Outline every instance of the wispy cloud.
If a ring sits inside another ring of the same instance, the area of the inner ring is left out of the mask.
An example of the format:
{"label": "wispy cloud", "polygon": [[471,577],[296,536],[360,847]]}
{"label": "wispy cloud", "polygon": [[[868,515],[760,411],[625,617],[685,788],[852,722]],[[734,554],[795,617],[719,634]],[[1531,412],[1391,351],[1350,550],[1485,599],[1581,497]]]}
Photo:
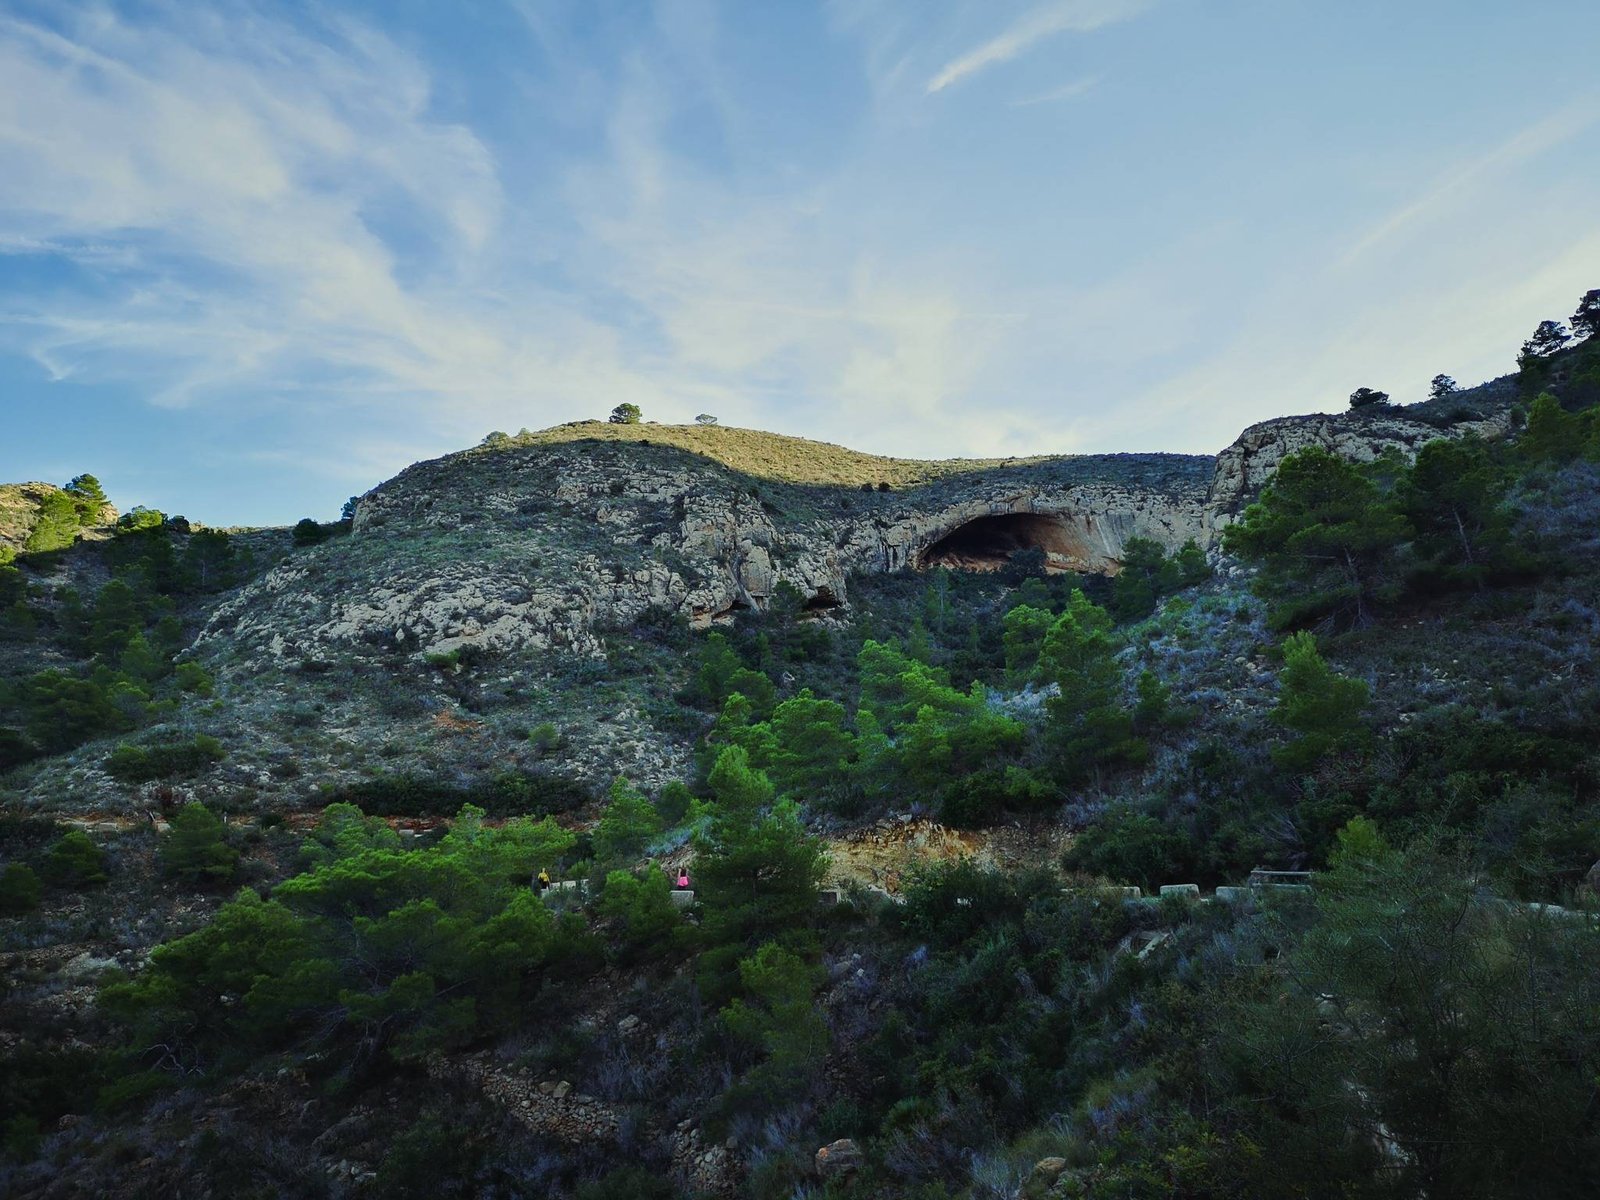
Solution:
{"label": "wispy cloud", "polygon": [[[825,176],[777,195],[763,179],[747,189],[674,151],[671,124],[684,110],[711,111],[733,140],[741,117],[704,69],[716,34],[702,8],[664,7],[652,32],[694,63],[695,94],[666,68],[635,54],[602,95],[607,137],[550,178],[547,201],[567,228],[555,243],[508,199],[495,153],[469,129],[435,116],[426,66],[371,29],[348,23],[294,28],[262,15],[132,25],[105,14],[54,29],[11,20],[0,27],[0,253],[69,261],[96,281],[89,291],[23,290],[0,302],[0,336],[35,359],[54,379],[133,382],[153,404],[172,409],[213,404],[317,413],[370,426],[359,436],[384,453],[381,427],[405,422],[447,445],[491,428],[546,424],[628,399],[669,420],[702,411],[806,430],[890,441],[904,414],[919,414],[922,445],[985,435],[986,420],[953,411],[981,368],[992,331],[1012,320],[928,253],[900,262],[866,239],[839,231],[840,204]],[[346,461],[368,465],[374,455],[354,446]]]}
{"label": "wispy cloud", "polygon": [[379,421],[430,432],[418,441],[455,443],[513,415],[533,425],[568,416],[575,397],[655,398],[660,392],[618,350],[615,330],[534,276],[545,249],[511,222],[495,155],[470,129],[435,116],[425,65],[371,29],[347,22],[293,27],[255,10],[230,8],[202,17],[171,8],[164,22],[131,24],[102,9],[52,28],[13,20],[0,25],[0,253],[71,268],[44,287],[13,288],[0,304],[0,340],[36,360],[52,378],[117,383],[166,409],[208,405],[268,412],[380,440]]}
{"label": "wispy cloud", "polygon": [[1152,0],[1057,0],[1028,12],[996,36],[950,61],[931,78],[925,87],[928,94],[936,93],[988,68],[1014,59],[1041,41],[1065,33],[1085,33],[1130,19],[1144,12]]}
{"label": "wispy cloud", "polygon": [[1082,96],[1098,85],[1102,76],[1096,75],[1075,81],[1041,94],[1010,101],[1010,107],[1026,107],[1062,101]]}
{"label": "wispy cloud", "polygon": [[1347,251],[1343,261],[1346,266],[1407,229],[1430,220],[1454,202],[1485,183],[1503,178],[1510,169],[1568,143],[1600,122],[1600,100],[1591,97],[1566,106],[1523,129],[1487,151],[1460,162],[1427,185],[1419,196],[1382,218]]}

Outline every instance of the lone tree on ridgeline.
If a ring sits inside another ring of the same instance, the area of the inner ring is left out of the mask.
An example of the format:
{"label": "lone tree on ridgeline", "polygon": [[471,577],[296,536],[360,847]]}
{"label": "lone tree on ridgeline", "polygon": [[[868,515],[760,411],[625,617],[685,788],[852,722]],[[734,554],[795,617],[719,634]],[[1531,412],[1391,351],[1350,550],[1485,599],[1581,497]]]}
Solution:
{"label": "lone tree on ridgeline", "polygon": [[1390,397],[1388,393],[1365,387],[1360,387],[1349,396],[1349,404],[1352,409],[1360,409],[1388,404]]}
{"label": "lone tree on ridgeline", "polygon": [[1430,382],[1429,399],[1436,400],[1455,393],[1458,389],[1457,383],[1451,376],[1442,373],[1435,376]]}
{"label": "lone tree on ridgeline", "polygon": [[101,484],[95,476],[86,473],[75,476],[66,486],[65,491],[71,494],[80,524],[87,526],[96,523],[103,507],[109,502]]}
{"label": "lone tree on ridgeline", "polygon": [[1589,289],[1580,300],[1577,310],[1569,321],[1574,336],[1585,341],[1600,335],[1600,289]]}
{"label": "lone tree on ridgeline", "polygon": [[1545,320],[1540,323],[1531,337],[1523,343],[1519,360],[1526,358],[1545,358],[1557,353],[1572,339],[1562,322],[1551,320]]}
{"label": "lone tree on ridgeline", "polygon": [[710,426],[718,424],[718,418],[712,414],[702,413],[695,417],[696,423],[703,426]]}
{"label": "lone tree on ridgeline", "polygon": [[631,403],[621,403],[612,410],[608,419],[611,424],[636,424],[642,421],[642,411],[638,405]]}

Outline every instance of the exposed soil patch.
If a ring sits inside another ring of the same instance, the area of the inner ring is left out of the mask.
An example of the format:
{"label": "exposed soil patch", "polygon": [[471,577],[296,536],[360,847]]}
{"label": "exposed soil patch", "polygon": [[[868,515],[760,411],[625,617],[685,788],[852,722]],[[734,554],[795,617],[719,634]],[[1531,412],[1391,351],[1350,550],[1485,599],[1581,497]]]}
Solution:
{"label": "exposed soil patch", "polygon": [[1043,824],[1032,826],[1013,825],[973,831],[955,830],[926,819],[886,820],[829,841],[830,865],[825,887],[874,886],[898,895],[909,871],[918,866],[970,858],[980,864],[1010,870],[1031,866],[1054,866],[1071,840],[1071,835],[1059,825]]}

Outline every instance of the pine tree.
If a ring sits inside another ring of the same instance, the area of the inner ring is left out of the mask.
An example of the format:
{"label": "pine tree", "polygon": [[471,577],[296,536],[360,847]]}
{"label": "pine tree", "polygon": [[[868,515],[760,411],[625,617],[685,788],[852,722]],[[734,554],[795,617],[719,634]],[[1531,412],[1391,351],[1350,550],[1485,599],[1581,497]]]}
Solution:
{"label": "pine tree", "polygon": [[[791,800],[774,801],[774,788],[765,774],[750,765],[747,753],[739,746],[724,748],[708,778],[714,797],[709,825],[697,843],[695,891],[705,903],[705,932],[713,945],[742,948],[760,933],[803,928],[813,911],[826,860],[821,843],[806,831],[798,808]],[[724,961],[712,966],[725,968],[732,964]]]}
{"label": "pine tree", "polygon": [[1335,674],[1319,653],[1315,636],[1306,630],[1289,636],[1284,645],[1284,666],[1279,678],[1279,699],[1271,718],[1300,737],[1273,752],[1275,760],[1290,769],[1306,770],[1330,752],[1359,745],[1367,733],[1359,714],[1369,700],[1370,690],[1364,681]]}
{"label": "pine tree", "polygon": [[1535,463],[1559,464],[1573,460],[1582,450],[1583,427],[1580,417],[1565,411],[1557,398],[1549,392],[1542,392],[1534,401],[1529,411],[1526,427],[1517,444],[1518,449],[1526,460]]}
{"label": "pine tree", "polygon": [[1581,298],[1576,311],[1569,322],[1574,336],[1584,340],[1595,338],[1600,332],[1600,289],[1590,289]]}
{"label": "pine tree", "polygon": [[1415,530],[1413,549],[1429,571],[1478,584],[1509,562],[1512,549],[1509,520],[1504,504],[1510,477],[1493,463],[1486,446],[1476,438],[1440,439],[1426,444],[1396,490],[1396,505]]}
{"label": "pine tree", "polygon": [[1544,320],[1537,327],[1534,333],[1522,346],[1519,359],[1529,359],[1546,358],[1560,351],[1571,339],[1569,334],[1560,321]]}
{"label": "pine tree", "polygon": [[1259,498],[1224,535],[1225,548],[1266,567],[1259,587],[1278,602],[1272,617],[1279,626],[1325,616],[1343,625],[1363,625],[1369,620],[1374,603],[1398,595],[1397,551],[1411,533],[1405,519],[1392,508],[1370,479],[1349,462],[1316,446],[1287,456]]}
{"label": "pine tree", "polygon": [[107,497],[98,479],[90,474],[81,474],[71,479],[66,488],[67,492],[71,493],[78,516],[79,524],[85,526],[95,524],[103,507],[107,504]]}
{"label": "pine tree", "polygon": [[1047,633],[1038,661],[1038,678],[1058,686],[1058,693],[1046,701],[1047,735],[1064,775],[1077,777],[1099,762],[1141,758],[1145,746],[1132,732],[1132,716],[1121,703],[1122,670],[1115,660],[1116,647],[1110,615],[1087,599],[1081,590],[1074,589],[1066,607]]}
{"label": "pine tree", "polygon": [[220,819],[199,803],[191,802],[183,807],[172,820],[169,830],[162,842],[159,856],[163,871],[190,885],[215,886],[233,879],[240,855],[227,841],[225,827]]}
{"label": "pine tree", "polygon": [[595,829],[592,839],[596,856],[602,864],[637,858],[651,839],[661,832],[662,821],[649,800],[623,777],[618,776],[610,790],[610,802]]}

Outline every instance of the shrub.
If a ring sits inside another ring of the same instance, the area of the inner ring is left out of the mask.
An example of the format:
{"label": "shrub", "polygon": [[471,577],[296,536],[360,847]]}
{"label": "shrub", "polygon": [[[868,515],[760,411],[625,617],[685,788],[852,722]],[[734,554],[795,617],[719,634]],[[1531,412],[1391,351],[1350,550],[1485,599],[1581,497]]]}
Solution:
{"label": "shrub", "polygon": [[542,757],[561,748],[564,742],[563,736],[557,726],[549,722],[544,722],[530,730],[527,735],[528,744],[537,756]]}
{"label": "shrub", "polygon": [[600,1178],[577,1187],[577,1200],[672,1200],[677,1193],[668,1179],[660,1171],[653,1171],[640,1166],[624,1166],[612,1170]]}
{"label": "shrub", "polygon": [[298,521],[293,528],[292,535],[295,546],[307,546],[319,543],[326,539],[327,533],[320,524],[311,518],[307,517]]}
{"label": "shrub", "polygon": [[39,757],[41,752],[37,746],[18,730],[0,726],[0,773]]}
{"label": "shrub", "polygon": [[68,830],[51,846],[41,866],[45,879],[53,885],[74,888],[97,886],[107,882],[105,851],[80,830]]}
{"label": "shrub", "polygon": [[1290,744],[1273,752],[1276,761],[1293,769],[1307,769],[1330,751],[1351,747],[1363,740],[1366,732],[1359,715],[1369,699],[1370,689],[1364,681],[1335,674],[1320,655],[1314,635],[1305,630],[1288,638],[1284,648],[1284,668],[1281,674],[1279,702],[1272,712],[1273,720],[1301,736]]}
{"label": "shrub", "polygon": [[142,747],[127,744],[119,745],[105,761],[105,770],[114,778],[122,782],[132,784],[195,774],[226,758],[226,751],[216,738],[198,733],[190,742],[168,743]]}
{"label": "shrub", "polygon": [[240,855],[227,841],[225,827],[221,819],[197,802],[190,802],[175,816],[161,844],[159,856],[163,872],[190,885],[212,886],[226,883],[235,876]]}
{"label": "shrub", "polygon": [[38,906],[42,889],[38,875],[27,865],[19,863],[10,863],[0,875],[0,915],[15,916],[28,913]]}
{"label": "shrub", "polygon": [[1154,816],[1124,806],[1107,811],[1102,819],[1084,830],[1065,857],[1068,866],[1113,880],[1134,883],[1149,891],[1164,883],[1181,882],[1191,869],[1193,846],[1182,833]]}
{"label": "shrub", "polygon": [[193,662],[185,662],[178,665],[174,674],[175,681],[182,691],[205,697],[212,695],[214,687],[214,682],[211,676],[200,664]]}
{"label": "shrub", "polygon": [[401,1200],[434,1200],[438,1197],[466,1197],[479,1194],[474,1182],[483,1163],[482,1135],[470,1125],[456,1123],[449,1114],[425,1116],[393,1140],[379,1166],[374,1186],[376,1194]]}
{"label": "shrub", "polygon": [[40,502],[36,522],[24,545],[24,550],[30,553],[48,552],[72,545],[78,535],[80,520],[72,494],[65,492],[51,492]]}
{"label": "shrub", "polygon": [[619,942],[626,957],[649,952],[661,953],[671,948],[686,928],[682,917],[670,899],[671,883],[664,871],[651,867],[636,875],[627,871],[613,871],[606,878],[604,891],[597,906],[600,914],[619,923],[621,930]]}

